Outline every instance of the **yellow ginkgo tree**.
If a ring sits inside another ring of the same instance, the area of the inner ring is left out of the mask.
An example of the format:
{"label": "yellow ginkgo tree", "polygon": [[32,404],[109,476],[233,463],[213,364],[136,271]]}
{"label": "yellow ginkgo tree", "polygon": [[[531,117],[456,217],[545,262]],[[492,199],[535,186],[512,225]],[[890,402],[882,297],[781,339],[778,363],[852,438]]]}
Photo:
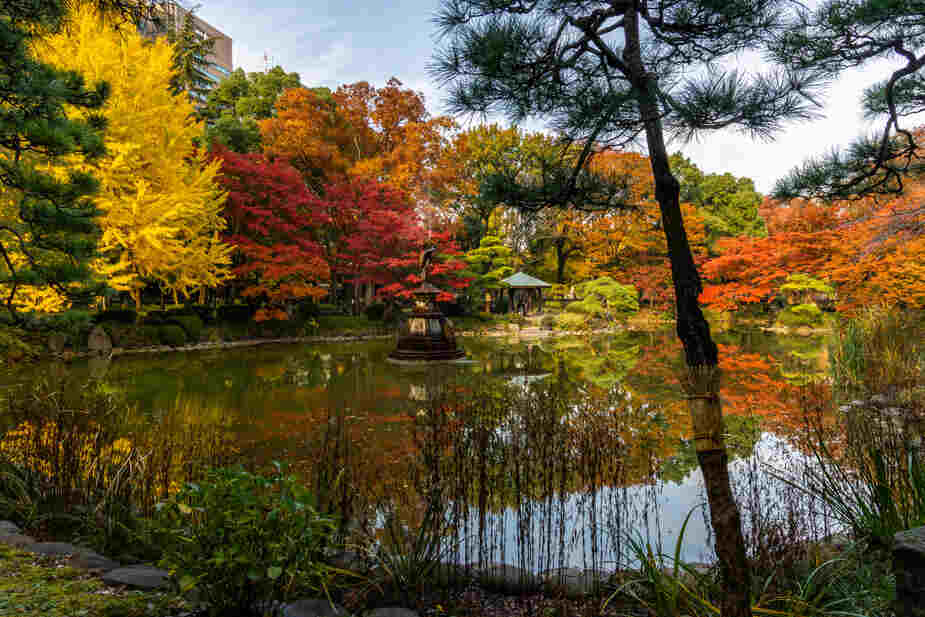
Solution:
{"label": "yellow ginkgo tree", "polygon": [[[225,197],[216,184],[219,162],[210,163],[194,148],[194,139],[203,135],[203,126],[193,118],[194,108],[184,94],[176,95],[170,90],[172,47],[162,38],[153,41],[143,38],[130,24],[113,23],[88,6],[77,3],[78,11],[68,28],[41,41],[35,53],[49,64],[81,72],[88,81],[106,80],[112,92],[101,114],[106,118],[105,144],[108,152],[89,169],[102,183],[97,199],[102,233],[96,267],[112,288],[129,291],[140,308],[142,289],[152,280],[175,297],[217,284],[228,276],[230,248],[218,239],[226,223],[221,214]],[[75,159],[68,164],[82,165]]]}

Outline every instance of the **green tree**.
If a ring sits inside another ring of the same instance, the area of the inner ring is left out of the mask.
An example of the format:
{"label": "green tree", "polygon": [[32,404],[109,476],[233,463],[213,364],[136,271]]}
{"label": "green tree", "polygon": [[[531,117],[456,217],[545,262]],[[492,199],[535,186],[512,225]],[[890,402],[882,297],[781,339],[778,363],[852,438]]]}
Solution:
{"label": "green tree", "polygon": [[514,122],[541,116],[565,136],[564,143],[582,145],[568,172],[545,173],[539,180],[495,185],[498,194],[515,197],[509,203],[530,203],[529,195],[538,195],[535,205],[579,206],[587,200],[574,198],[581,172],[595,151],[606,146],[624,146],[644,133],[670,258],[676,301],[677,330],[689,369],[685,381],[698,439],[698,456],[705,480],[725,591],[721,605],[723,615],[750,615],[750,580],[739,513],[730,489],[722,431],[717,350],[697,299],[702,289],[681,215],[678,182],[671,171],[664,133],[690,136],[705,130],[736,127],[754,135],[769,137],[785,120],[812,117],[806,96],[818,85],[815,74],[781,71],[755,76],[716,68],[724,59],[756,46],[781,26],[778,0],[612,0],[608,3],[577,0],[444,0],[436,21],[448,41],[439,52],[432,72],[442,82],[451,85],[450,106],[457,112],[504,111]]}
{"label": "green tree", "polygon": [[920,53],[925,43],[925,6],[921,0],[825,0],[812,9],[800,8],[797,26],[780,33],[771,48],[775,59],[797,70],[819,71],[828,78],[835,78],[843,71],[886,59],[899,60],[902,64],[885,80],[870,86],[863,95],[862,106],[868,120],[883,119],[883,128],[873,134],[859,137],[845,149],[837,149],[824,156],[807,160],[776,183],[773,192],[776,198],[810,197],[847,198],[866,193],[901,193],[905,174],[925,170],[919,151],[922,138],[900,124],[903,118],[925,110],[925,54]]}
{"label": "green tree", "polygon": [[[246,73],[241,69],[236,69],[208,93],[205,103],[199,114],[207,123],[207,143],[217,142],[236,152],[243,153],[260,150],[261,138],[257,121],[275,116],[276,101],[285,89],[301,87],[299,73],[286,73],[279,65],[268,71]],[[320,93],[326,89],[315,89]]]}
{"label": "green tree", "polygon": [[175,5],[167,5],[165,25],[167,39],[174,46],[173,66],[175,73],[171,80],[171,86],[175,93],[186,92],[192,101],[199,102],[204,100],[213,82],[205,70],[209,65],[208,56],[213,52],[215,40],[200,33],[196,28],[194,14],[195,8],[190,10],[180,9]]}
{"label": "green tree", "polygon": [[[68,155],[95,159],[105,153],[101,132],[105,123],[98,112],[109,92],[108,84],[98,83],[89,88],[79,73],[56,69],[37,61],[31,52],[35,39],[64,27],[67,16],[63,3],[57,0],[34,0],[29,2],[5,3],[0,8],[0,97],[4,102],[0,107],[0,273],[6,308],[16,317],[15,302],[20,286],[50,286],[71,297],[86,296],[91,276],[89,262],[94,254],[97,230],[94,220],[97,212],[90,199],[99,185],[90,174],[77,172],[57,176],[47,170],[47,163]],[[63,110],[67,104],[87,112],[80,118],[68,119]]]}
{"label": "green tree", "polygon": [[763,237],[767,235],[766,225],[757,210],[764,197],[756,191],[752,179],[744,177],[738,178],[729,173],[719,174],[705,174],[693,163],[679,152],[669,156],[671,169],[680,182],[680,200],[695,205],[704,220],[708,243],[711,247],[719,237],[744,236]]}

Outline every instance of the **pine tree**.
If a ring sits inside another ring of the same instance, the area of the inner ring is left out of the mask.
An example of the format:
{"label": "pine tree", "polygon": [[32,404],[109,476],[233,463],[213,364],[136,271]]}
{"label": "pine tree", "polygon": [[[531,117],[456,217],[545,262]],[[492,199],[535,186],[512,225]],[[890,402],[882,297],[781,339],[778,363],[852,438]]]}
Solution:
{"label": "pine tree", "polygon": [[922,137],[902,124],[903,118],[925,111],[925,54],[920,53],[925,45],[925,3],[921,0],[824,0],[812,10],[803,8],[799,11],[797,24],[781,33],[770,47],[776,60],[797,70],[814,70],[832,80],[846,70],[887,59],[898,60],[903,64],[891,72],[887,79],[868,87],[863,96],[862,107],[868,120],[883,119],[883,128],[874,134],[858,137],[847,149],[835,150],[828,155],[808,160],[776,183],[773,193],[778,200],[799,197],[851,198],[869,193],[894,194],[903,192],[905,177],[911,173],[921,174],[925,169],[921,159]]}
{"label": "pine tree", "polygon": [[[81,75],[73,71],[57,69],[36,60],[30,51],[35,39],[45,33],[59,30],[65,23],[67,13],[59,0],[34,0],[29,2],[5,3],[0,8],[0,97],[5,102],[0,107],[0,282],[4,286],[4,306],[16,317],[17,294],[25,287],[51,286],[61,293],[74,297],[87,297],[92,277],[89,262],[94,253],[97,230],[94,220],[97,211],[90,199],[99,185],[90,173],[83,172],[56,174],[46,169],[49,162],[67,155],[90,160],[100,157],[105,151],[101,133],[106,121],[97,113],[110,91],[105,81],[88,86]],[[82,110],[81,117],[68,118],[64,112],[65,105]]]}
{"label": "pine tree", "polygon": [[[200,34],[195,25],[194,9],[185,10],[169,3],[165,21],[167,39],[173,47],[173,66],[175,73],[170,81],[175,93],[186,92],[192,102],[204,101],[213,81],[204,70],[209,66],[208,56],[213,52],[215,40]],[[182,19],[177,15],[182,11]]]}
{"label": "pine tree", "polygon": [[[697,300],[702,288],[683,222],[678,181],[671,172],[665,134],[690,136],[705,130],[734,127],[766,138],[786,120],[811,117],[811,107],[803,93],[811,93],[819,82],[813,73],[777,72],[754,76],[717,69],[719,62],[764,40],[781,25],[778,0],[613,0],[604,3],[579,0],[445,0],[436,20],[448,42],[439,52],[432,73],[444,83],[452,84],[451,107],[458,112],[504,111],[514,122],[541,116],[570,143],[583,144],[569,174],[552,175],[554,191],[545,190],[545,204],[575,205],[576,180],[595,151],[603,147],[622,147],[644,134],[655,182],[655,194],[669,251],[676,304],[677,329],[689,369],[685,381],[696,428],[698,456],[705,479],[725,591],[721,607],[724,615],[750,615],[750,583],[739,513],[730,490],[718,392],[718,352]],[[525,189],[516,183],[512,188],[495,187],[517,197]]]}

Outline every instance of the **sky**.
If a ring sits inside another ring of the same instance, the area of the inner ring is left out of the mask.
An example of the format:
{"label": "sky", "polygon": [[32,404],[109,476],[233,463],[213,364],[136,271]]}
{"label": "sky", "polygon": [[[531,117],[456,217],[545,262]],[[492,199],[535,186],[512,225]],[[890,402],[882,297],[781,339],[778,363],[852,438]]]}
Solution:
{"label": "sky", "polygon": [[[381,88],[391,76],[424,95],[430,114],[445,114],[443,93],[426,72],[436,47],[436,29],[431,21],[441,0],[207,0],[203,0],[197,15],[232,38],[234,67],[250,72],[264,70],[266,53],[270,66],[280,65],[288,72],[297,72],[306,86],[326,86],[335,90],[339,85],[364,81]],[[726,173],[753,178],[758,192],[769,193],[775,181],[810,156],[819,156],[837,146],[848,144],[856,136],[882,127],[882,122],[866,123],[860,115],[860,96],[865,86],[883,80],[901,63],[881,62],[845,73],[828,90],[824,98],[823,119],[787,126],[768,144],[730,130],[706,133],[699,142],[668,144],[671,152],[679,150],[706,173]],[[754,56],[739,59],[746,70],[758,70]],[[925,123],[925,116],[907,119],[907,127]],[[539,121],[523,126],[529,131],[543,128]],[[464,126],[482,119],[459,119]],[[487,119],[508,125],[501,116]]]}

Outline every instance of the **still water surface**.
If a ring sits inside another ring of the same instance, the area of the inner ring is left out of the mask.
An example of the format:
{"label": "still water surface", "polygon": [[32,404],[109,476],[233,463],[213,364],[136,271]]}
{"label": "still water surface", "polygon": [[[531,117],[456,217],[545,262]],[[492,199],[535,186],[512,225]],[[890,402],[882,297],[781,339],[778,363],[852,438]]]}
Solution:
{"label": "still water surface", "polygon": [[[707,562],[711,557],[703,487],[691,438],[690,422],[677,378],[683,362],[673,331],[656,333],[621,333],[597,337],[501,338],[460,338],[470,362],[414,369],[385,362],[394,341],[308,345],[284,345],[87,360],[70,365],[53,364],[3,376],[7,385],[44,374],[73,384],[94,380],[134,404],[133,431],[163,431],[163,439],[181,442],[217,432],[228,459],[259,466],[275,460],[286,461],[316,486],[335,484],[329,503],[375,529],[393,511],[412,528],[422,517],[421,496],[438,486],[455,530],[455,559],[506,561],[535,570],[561,566],[612,568],[627,562],[626,538],[641,537],[671,553],[686,516],[693,510],[684,538],[684,559]],[[725,378],[722,393],[734,480],[748,526],[785,516],[782,504],[795,498],[767,475],[768,464],[781,469],[799,460],[800,394],[803,384],[826,376],[826,341],[818,337],[783,337],[754,329],[718,334]]]}

